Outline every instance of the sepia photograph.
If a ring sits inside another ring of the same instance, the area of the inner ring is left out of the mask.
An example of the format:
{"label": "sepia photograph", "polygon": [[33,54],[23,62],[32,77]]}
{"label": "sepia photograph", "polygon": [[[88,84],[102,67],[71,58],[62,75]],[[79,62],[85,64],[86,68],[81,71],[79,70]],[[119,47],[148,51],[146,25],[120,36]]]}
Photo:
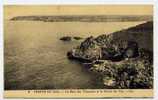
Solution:
{"label": "sepia photograph", "polygon": [[4,10],[3,22],[4,34],[4,91],[15,90],[54,90],[63,89],[61,90],[70,89],[92,89],[90,90],[100,89],[153,89],[153,83],[154,79],[153,72],[153,5],[128,5],[130,4],[121,5],[7,5],[3,6]]}

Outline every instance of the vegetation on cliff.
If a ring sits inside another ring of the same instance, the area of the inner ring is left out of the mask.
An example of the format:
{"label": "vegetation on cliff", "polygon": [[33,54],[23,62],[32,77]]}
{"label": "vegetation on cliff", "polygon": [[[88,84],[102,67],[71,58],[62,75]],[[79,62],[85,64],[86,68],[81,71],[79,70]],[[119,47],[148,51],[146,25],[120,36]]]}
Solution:
{"label": "vegetation on cliff", "polygon": [[131,28],[106,35],[104,34],[99,36],[95,38],[91,36],[86,39],[78,46],[67,53],[69,59],[76,59],[84,63],[87,68],[94,73],[95,73],[101,77],[100,82],[103,86],[105,88],[153,88],[153,35],[153,23],[154,22],[151,21],[144,23]]}

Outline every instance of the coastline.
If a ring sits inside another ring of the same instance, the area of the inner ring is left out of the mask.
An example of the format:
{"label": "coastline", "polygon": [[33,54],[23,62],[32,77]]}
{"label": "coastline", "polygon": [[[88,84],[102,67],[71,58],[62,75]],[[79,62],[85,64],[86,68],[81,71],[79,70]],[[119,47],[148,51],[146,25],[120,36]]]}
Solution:
{"label": "coastline", "polygon": [[[153,34],[153,23],[154,22],[150,21],[142,24],[137,25],[133,27],[106,35],[101,35],[95,38],[91,36],[86,39],[78,46],[67,53],[68,58],[77,60],[81,62],[87,66],[88,64],[88,70],[89,70],[96,73],[96,74],[100,75],[101,79],[102,85],[104,84],[104,88],[153,88],[153,75],[152,71],[153,69],[153,40],[152,42]],[[131,73],[130,70],[134,70]]]}

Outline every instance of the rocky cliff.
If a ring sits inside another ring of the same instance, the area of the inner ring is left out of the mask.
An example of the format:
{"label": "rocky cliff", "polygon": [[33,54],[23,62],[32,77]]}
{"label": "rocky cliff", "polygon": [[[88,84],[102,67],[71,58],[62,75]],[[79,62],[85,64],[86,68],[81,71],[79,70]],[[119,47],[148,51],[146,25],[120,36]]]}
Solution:
{"label": "rocky cliff", "polygon": [[104,34],[99,36],[95,38],[93,36],[89,37],[83,41],[80,45],[68,52],[67,55],[69,59],[75,59],[80,61],[86,65],[84,66],[88,66],[89,70],[99,75],[100,75],[102,85],[106,88],[152,88],[153,86],[153,22],[149,21],[131,28],[112,33],[108,35]]}

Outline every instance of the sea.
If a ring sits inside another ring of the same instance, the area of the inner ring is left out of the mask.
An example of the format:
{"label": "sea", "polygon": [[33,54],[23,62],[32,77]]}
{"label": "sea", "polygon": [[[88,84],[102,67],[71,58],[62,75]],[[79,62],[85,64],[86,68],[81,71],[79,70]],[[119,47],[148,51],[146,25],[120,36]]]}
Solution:
{"label": "sea", "polygon": [[[94,89],[98,88],[97,83],[96,75],[88,71],[80,62],[69,60],[67,57],[67,52],[73,48],[79,45],[86,38],[90,36],[96,37],[102,34],[109,34],[113,32],[128,28],[143,23],[143,21],[127,22],[53,22],[31,21],[18,21],[4,20],[4,70],[5,90],[15,90],[38,89]],[[64,36],[73,36],[81,37],[84,39],[79,40],[65,41],[61,41],[60,38]]]}

